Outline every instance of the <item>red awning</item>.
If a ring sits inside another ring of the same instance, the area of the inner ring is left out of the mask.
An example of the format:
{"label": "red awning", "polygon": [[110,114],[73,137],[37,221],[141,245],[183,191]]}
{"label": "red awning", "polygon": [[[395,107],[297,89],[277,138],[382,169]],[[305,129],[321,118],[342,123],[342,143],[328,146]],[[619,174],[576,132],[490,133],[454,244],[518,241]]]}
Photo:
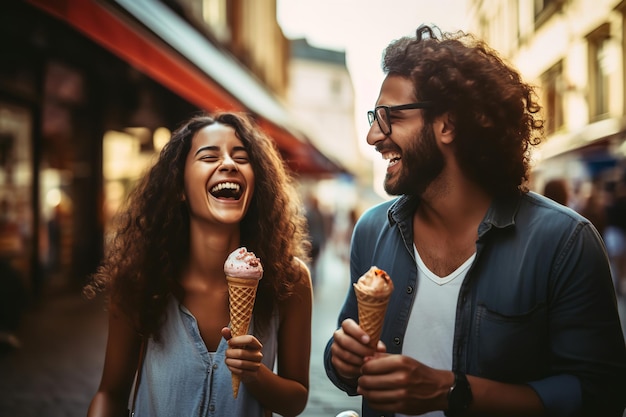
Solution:
{"label": "red awning", "polygon": [[[287,126],[286,117],[277,122],[276,114],[280,112],[280,104],[266,92],[264,96],[262,88],[252,75],[242,71],[241,65],[234,66],[232,58],[223,54],[216,56],[232,69],[228,74],[220,74],[224,77],[240,77],[233,83],[252,85],[272,108],[274,114],[264,114],[262,109],[246,103],[195,65],[176,49],[166,43],[147,28],[115,8],[93,0],[26,0],[31,4],[66,22],[82,33],[114,54],[193,104],[208,111],[218,109],[232,111],[246,111],[255,114],[260,125],[276,142],[287,162],[294,171],[305,174],[327,174],[345,171],[325,156],[307,140],[303,133],[291,126]],[[209,47],[209,41],[204,37],[205,46]],[[218,51],[214,46],[212,51]]]}

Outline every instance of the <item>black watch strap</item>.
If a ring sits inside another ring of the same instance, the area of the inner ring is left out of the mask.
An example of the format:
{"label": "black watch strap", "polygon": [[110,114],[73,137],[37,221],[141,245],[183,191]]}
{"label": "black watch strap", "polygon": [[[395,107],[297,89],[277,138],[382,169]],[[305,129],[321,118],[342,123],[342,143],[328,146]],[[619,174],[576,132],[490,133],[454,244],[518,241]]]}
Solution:
{"label": "black watch strap", "polygon": [[458,417],[463,415],[471,403],[473,398],[470,385],[465,374],[459,372],[455,372],[455,381],[448,393],[448,410],[444,413],[446,417]]}

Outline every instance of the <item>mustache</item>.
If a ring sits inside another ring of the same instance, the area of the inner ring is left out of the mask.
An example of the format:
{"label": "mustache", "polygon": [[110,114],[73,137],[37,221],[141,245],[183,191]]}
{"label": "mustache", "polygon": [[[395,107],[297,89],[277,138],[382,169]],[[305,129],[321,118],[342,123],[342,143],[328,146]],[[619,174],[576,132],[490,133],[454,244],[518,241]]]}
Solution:
{"label": "mustache", "polygon": [[399,153],[401,153],[401,149],[394,143],[390,141],[383,141],[385,142],[380,142],[378,143],[374,146],[376,151],[380,153],[393,151]]}

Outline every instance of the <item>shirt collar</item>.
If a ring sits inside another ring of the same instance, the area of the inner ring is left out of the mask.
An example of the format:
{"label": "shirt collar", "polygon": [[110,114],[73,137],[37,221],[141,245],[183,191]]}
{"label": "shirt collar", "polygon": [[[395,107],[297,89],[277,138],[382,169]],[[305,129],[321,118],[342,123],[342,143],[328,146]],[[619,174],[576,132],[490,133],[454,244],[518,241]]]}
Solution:
{"label": "shirt collar", "polygon": [[403,221],[407,221],[413,214],[419,204],[420,200],[418,196],[403,195],[398,197],[394,203],[390,207],[388,211],[388,220],[391,226],[395,224]]}
{"label": "shirt collar", "polygon": [[[479,227],[479,235],[481,235],[492,227],[501,228],[506,228],[515,224],[515,217],[519,207],[521,199],[521,195],[517,195],[506,197],[498,197],[494,199]],[[388,211],[388,220],[391,225],[410,219],[419,204],[420,200],[419,196],[402,195],[391,205]]]}

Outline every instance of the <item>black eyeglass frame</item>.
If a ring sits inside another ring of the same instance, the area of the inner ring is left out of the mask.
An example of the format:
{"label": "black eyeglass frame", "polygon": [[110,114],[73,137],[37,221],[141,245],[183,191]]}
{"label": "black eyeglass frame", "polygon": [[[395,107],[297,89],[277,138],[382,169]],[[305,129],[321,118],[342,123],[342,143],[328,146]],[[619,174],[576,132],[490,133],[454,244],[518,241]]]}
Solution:
{"label": "black eyeglass frame", "polygon": [[[370,127],[376,119],[377,123],[382,133],[387,136],[391,134],[392,130],[392,125],[390,115],[391,111],[395,111],[413,109],[418,109],[429,108],[433,106],[433,102],[429,101],[424,101],[420,102],[417,102],[394,106],[380,105],[375,107],[375,109],[367,112],[368,120]],[[385,116],[389,126],[389,132],[385,132],[381,124],[379,119],[378,114],[379,109],[385,109]]]}

